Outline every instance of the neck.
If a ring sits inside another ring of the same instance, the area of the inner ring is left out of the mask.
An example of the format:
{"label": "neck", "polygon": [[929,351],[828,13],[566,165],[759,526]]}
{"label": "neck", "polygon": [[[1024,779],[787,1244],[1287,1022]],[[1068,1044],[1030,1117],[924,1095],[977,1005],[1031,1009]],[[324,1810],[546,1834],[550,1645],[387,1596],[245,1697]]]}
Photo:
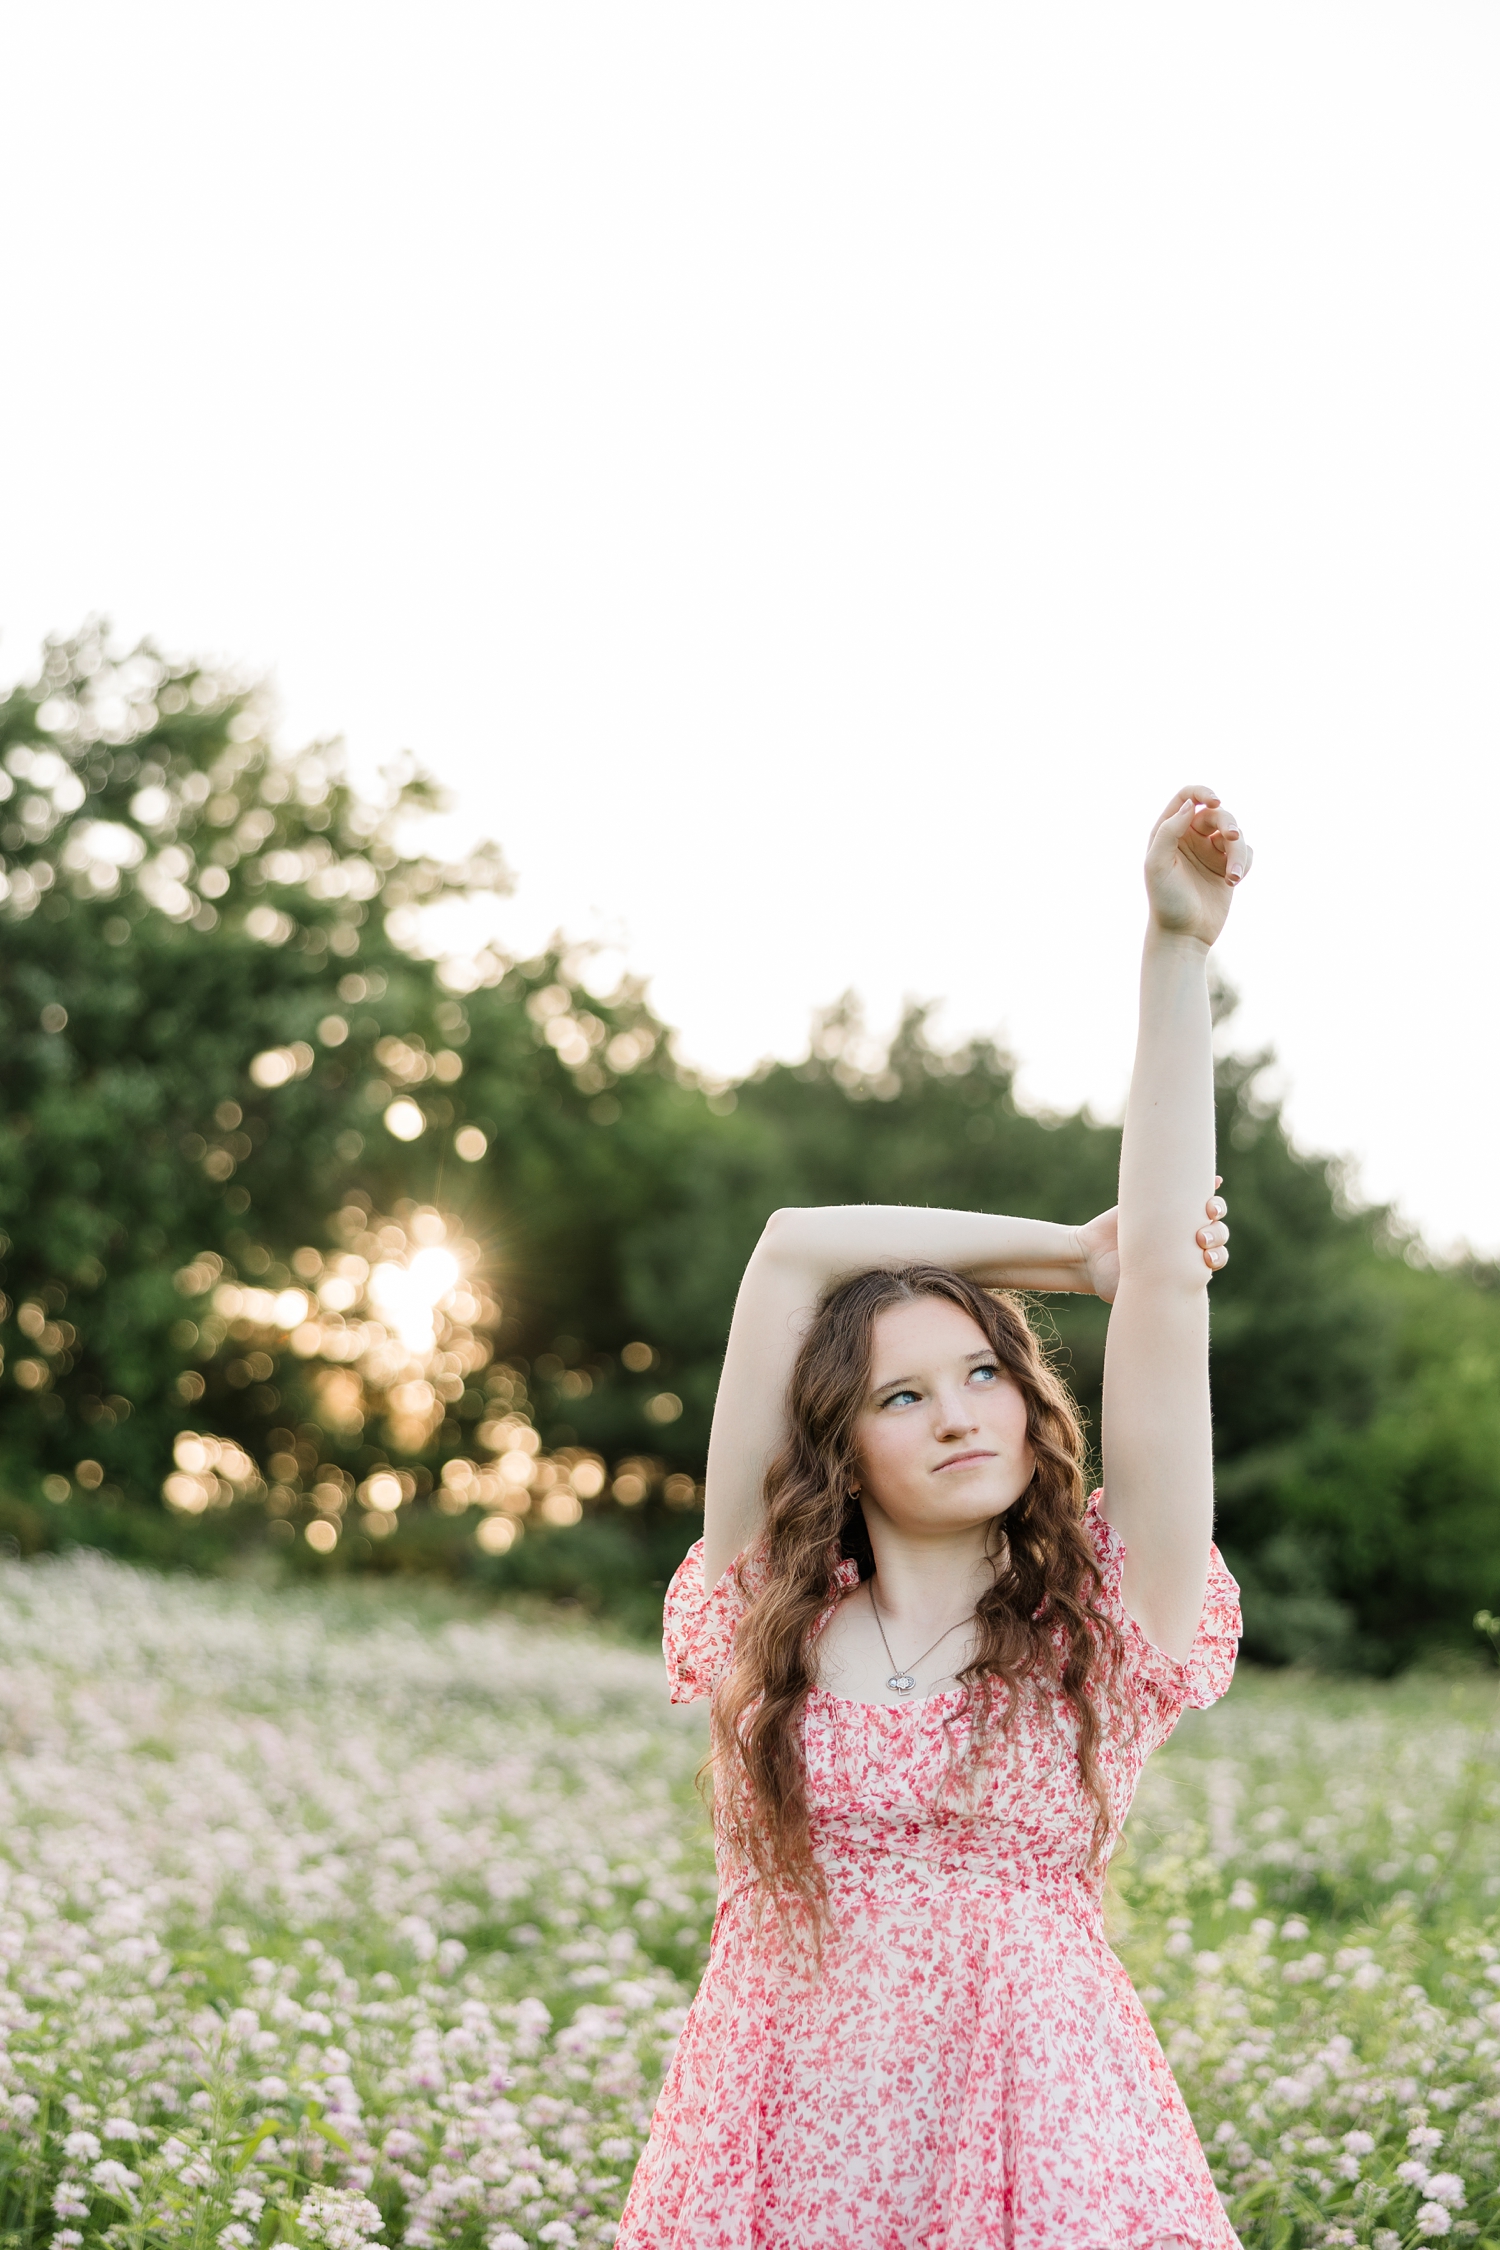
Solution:
{"label": "neck", "polygon": [[866,1507],[867,1522],[877,1570],[872,1593],[886,1619],[921,1633],[929,1624],[933,1631],[970,1613],[994,1581],[996,1563],[1003,1550],[1003,1538],[992,1523],[984,1522],[937,1535],[914,1537],[881,1519],[877,1510]]}

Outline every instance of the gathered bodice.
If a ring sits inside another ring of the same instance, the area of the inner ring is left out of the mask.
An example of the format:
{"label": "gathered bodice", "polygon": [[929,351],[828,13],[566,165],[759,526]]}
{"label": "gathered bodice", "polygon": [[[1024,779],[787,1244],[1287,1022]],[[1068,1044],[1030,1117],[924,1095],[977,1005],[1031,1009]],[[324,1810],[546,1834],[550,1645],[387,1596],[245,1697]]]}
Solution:
{"label": "gathered bodice", "polygon": [[[993,1724],[981,1762],[966,1760],[972,1718],[969,1692],[958,1686],[910,1703],[865,1702],[814,1687],[806,1698],[801,1731],[813,1852],[832,1884],[932,1880],[1055,1886],[1082,1907],[1098,1905],[1107,1853],[1124,1821],[1143,1764],[1189,1705],[1206,1706],[1224,1692],[1232,1673],[1240,1623],[1237,1587],[1214,1548],[1198,1632],[1186,1661],[1175,1660],[1150,1643],[1120,1598],[1125,1547],[1094,1494],[1085,1517],[1102,1581],[1097,1607],[1116,1635],[1091,1696],[1100,1723],[1095,1756],[1110,1812],[1110,1839],[1102,1854],[1094,1851],[1095,1805],[1079,1769],[1077,1716],[1054,1683],[1038,1677]],[[690,1551],[672,1583],[666,1607],[665,1649],[674,1700],[712,1694],[733,1667],[736,1630],[762,1579],[760,1560],[752,1549],[710,1590],[702,1584],[701,1543]],[[846,1559],[834,1563],[825,1618],[858,1581],[856,1566]],[[739,1869],[722,1869],[737,1885]]]}
{"label": "gathered bodice", "polygon": [[1027,1697],[975,1772],[964,1770],[969,1731],[963,1690],[948,1690],[911,1706],[855,1702],[814,1690],[808,1700],[802,1731],[813,1852],[831,1883],[912,1880],[1059,1887],[1079,1904],[1098,1902],[1102,1866],[1091,1862],[1095,1808],[1079,1784],[1075,1722],[1054,1696]]}

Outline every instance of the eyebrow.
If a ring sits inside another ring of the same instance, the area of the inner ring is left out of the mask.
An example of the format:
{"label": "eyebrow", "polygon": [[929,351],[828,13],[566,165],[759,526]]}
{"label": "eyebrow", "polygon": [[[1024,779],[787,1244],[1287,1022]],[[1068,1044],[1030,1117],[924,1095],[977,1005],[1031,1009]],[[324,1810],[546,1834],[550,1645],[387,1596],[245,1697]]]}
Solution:
{"label": "eyebrow", "polygon": [[[909,1385],[919,1379],[911,1376],[902,1376],[872,1385],[872,1396]],[[971,1365],[981,1360],[995,1360],[998,1356],[992,1347],[987,1346],[965,1356],[964,1364]]]}

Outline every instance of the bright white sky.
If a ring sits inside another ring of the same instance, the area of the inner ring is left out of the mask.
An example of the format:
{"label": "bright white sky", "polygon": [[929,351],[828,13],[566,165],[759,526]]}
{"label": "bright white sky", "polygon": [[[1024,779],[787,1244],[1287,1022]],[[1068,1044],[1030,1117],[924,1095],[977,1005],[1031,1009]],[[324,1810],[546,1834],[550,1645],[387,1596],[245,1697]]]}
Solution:
{"label": "bright white sky", "polygon": [[996,1027],[1014,1043],[1033,1099],[1115,1110],[1129,1070],[1141,850],[1150,818],[1179,779],[1208,780],[1239,810],[1262,856],[1222,949],[1247,1040],[1275,1042],[1302,1141],[1358,1154],[1369,1192],[1395,1196],[1437,1241],[1500,1246],[1494,924],[1500,565],[1500,17],[1489,0],[914,4],[617,0],[258,1],[56,0],[9,13],[3,38],[0,670],[26,672],[42,634],[102,609],[126,632],[272,669],[291,738],[342,730],[363,765],[410,745],[452,788],[465,826],[497,834],[521,880],[505,928],[527,950],[555,927],[620,941],[696,1060],[725,1075],[802,1045],[811,1008],[855,986],[885,1026],[906,993],[945,999],[944,1030]]}

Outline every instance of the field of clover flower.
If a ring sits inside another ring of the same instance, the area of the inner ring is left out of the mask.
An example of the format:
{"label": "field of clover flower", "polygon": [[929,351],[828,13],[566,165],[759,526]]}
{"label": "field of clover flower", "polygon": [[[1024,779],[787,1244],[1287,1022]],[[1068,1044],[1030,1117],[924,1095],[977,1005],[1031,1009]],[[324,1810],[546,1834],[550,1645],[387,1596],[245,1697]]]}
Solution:
{"label": "field of clover flower", "polygon": [[[375,1587],[298,1593],[153,1578],[91,1557],[0,1568],[0,2229],[13,2246],[253,2250],[281,2239],[315,2250],[503,2250],[609,2242],[671,2043],[703,1957],[713,1908],[712,1864],[693,1779],[704,1750],[703,1711],[667,1705],[657,1658],[570,1627],[533,1626]],[[1248,1675],[1216,1712],[1191,1716],[1150,1767],[1112,1883],[1112,1931],[1161,2029],[1234,2217],[1252,2250],[1500,2239],[1500,1880],[1493,1689],[1478,1676],[1370,1686]]]}

